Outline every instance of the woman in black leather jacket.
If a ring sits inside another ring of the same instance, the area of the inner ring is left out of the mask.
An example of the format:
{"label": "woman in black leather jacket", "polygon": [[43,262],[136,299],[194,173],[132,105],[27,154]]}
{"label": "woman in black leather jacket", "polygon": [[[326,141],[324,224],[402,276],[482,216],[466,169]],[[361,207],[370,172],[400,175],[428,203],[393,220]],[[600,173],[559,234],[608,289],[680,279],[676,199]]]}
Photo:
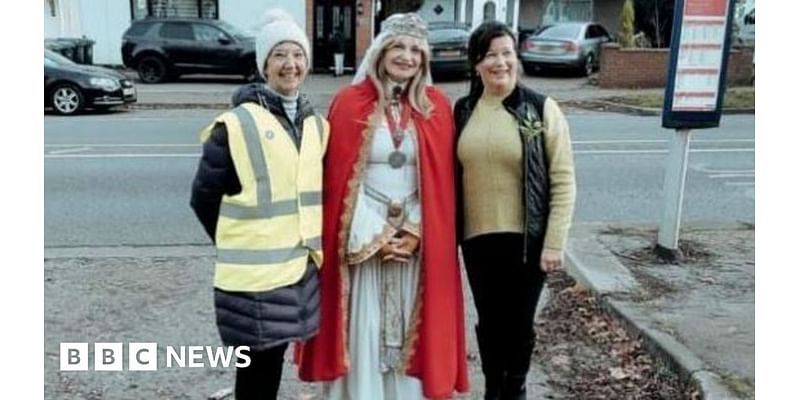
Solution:
{"label": "woman in black leather jacket", "polygon": [[458,100],[454,111],[457,133],[458,238],[461,244],[470,285],[478,313],[477,336],[486,386],[485,399],[525,399],[525,381],[535,340],[533,318],[546,273],[560,269],[575,201],[575,184],[573,160],[568,123],[555,101],[526,87],[519,81],[520,67],[514,35],[506,25],[498,22],[487,22],[478,27],[470,37],[469,47],[472,81],[470,94]]}

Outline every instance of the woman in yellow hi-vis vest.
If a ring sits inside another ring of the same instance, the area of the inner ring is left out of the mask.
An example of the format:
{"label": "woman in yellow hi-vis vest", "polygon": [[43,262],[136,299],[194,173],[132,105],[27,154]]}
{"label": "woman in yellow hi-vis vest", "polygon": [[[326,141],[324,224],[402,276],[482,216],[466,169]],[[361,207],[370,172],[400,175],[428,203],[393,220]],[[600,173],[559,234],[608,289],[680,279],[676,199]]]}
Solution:
{"label": "woman in yellow hi-vis vest", "polygon": [[234,108],[218,117],[201,134],[203,153],[193,185],[191,204],[198,218],[216,245],[217,256],[214,280],[214,298],[217,324],[222,341],[228,346],[249,346],[250,366],[236,369],[235,399],[274,399],[277,395],[285,351],[289,342],[306,340],[318,332],[320,304],[318,270],[322,264],[321,221],[322,158],[327,144],[329,129],[327,121],[317,115],[299,89],[309,69],[309,42],[303,31],[285,11],[277,10],[267,13],[264,26],[256,38],[256,64],[267,82],[243,86],[233,97]]}

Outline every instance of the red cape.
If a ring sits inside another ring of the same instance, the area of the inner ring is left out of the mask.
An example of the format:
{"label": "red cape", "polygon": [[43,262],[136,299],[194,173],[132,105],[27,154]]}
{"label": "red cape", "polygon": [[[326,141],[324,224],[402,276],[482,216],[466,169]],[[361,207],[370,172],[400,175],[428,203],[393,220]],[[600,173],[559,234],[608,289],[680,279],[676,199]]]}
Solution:
{"label": "red cape", "polygon": [[[426,398],[450,398],[454,391],[465,392],[469,389],[464,326],[464,306],[455,232],[454,145],[454,126],[452,112],[447,97],[434,87],[428,87],[426,92],[434,107],[429,120],[414,111],[412,118],[418,138],[422,213],[420,292],[422,303],[418,302],[412,317],[410,351],[406,360],[406,373],[421,380]],[[368,123],[377,102],[377,91],[370,80],[344,88],[334,97],[329,116],[331,133],[324,164],[323,201],[323,237],[324,262],[321,271],[321,318],[319,335],[298,347],[297,356],[301,379],[308,381],[330,381],[345,375],[349,369],[347,346],[349,275],[343,257],[352,217],[354,193],[358,186],[359,171],[368,152],[366,138],[372,131]]]}

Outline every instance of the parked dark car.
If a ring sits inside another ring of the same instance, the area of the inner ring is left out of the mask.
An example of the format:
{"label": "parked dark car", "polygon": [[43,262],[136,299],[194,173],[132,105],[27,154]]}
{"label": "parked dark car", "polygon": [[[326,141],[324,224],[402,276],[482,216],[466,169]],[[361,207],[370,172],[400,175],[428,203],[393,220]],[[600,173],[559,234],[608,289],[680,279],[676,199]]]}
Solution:
{"label": "parked dark car", "polygon": [[586,23],[561,23],[545,26],[532,35],[528,36],[520,45],[520,55],[526,74],[532,74],[541,67],[575,68],[587,76],[599,67],[599,60],[602,44],[614,39],[601,24],[585,22]]}
{"label": "parked dark car", "polygon": [[198,19],[148,19],[135,21],[123,35],[121,50],[124,65],[137,71],[142,82],[149,83],[158,83],[170,79],[177,79],[180,75],[198,73],[240,75],[249,81],[257,80],[260,75],[256,72],[254,38],[245,34],[232,25],[220,20]]}
{"label": "parked dark car", "polygon": [[462,75],[469,71],[469,64],[467,54],[468,41],[470,33],[468,26],[462,23],[452,22],[431,22],[428,26],[428,40],[432,55],[431,64],[432,75]]}
{"label": "parked dark car", "polygon": [[96,108],[108,108],[119,105],[135,102],[137,98],[136,90],[132,82],[121,73],[105,68],[78,64],[67,58],[50,50],[44,49],[44,86],[45,107],[52,107],[56,113],[64,115],[75,114],[87,107]]}

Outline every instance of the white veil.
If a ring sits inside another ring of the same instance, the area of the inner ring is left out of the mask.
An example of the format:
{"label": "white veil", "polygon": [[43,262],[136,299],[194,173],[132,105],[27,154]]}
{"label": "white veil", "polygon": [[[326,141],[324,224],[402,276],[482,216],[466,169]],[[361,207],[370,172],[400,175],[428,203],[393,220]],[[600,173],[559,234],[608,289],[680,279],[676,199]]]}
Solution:
{"label": "white veil", "polygon": [[[384,26],[381,33],[373,39],[361,62],[353,79],[352,83],[357,84],[367,79],[367,75],[370,67],[374,60],[374,58],[378,56],[385,43],[392,37],[403,34],[402,32],[398,32]],[[432,79],[430,71],[430,56],[427,61],[428,65],[426,76],[423,79],[423,83],[426,87],[432,85]],[[430,48],[426,37],[422,39],[423,44],[426,48],[429,55],[431,54]],[[392,16],[398,15],[397,13]]]}

